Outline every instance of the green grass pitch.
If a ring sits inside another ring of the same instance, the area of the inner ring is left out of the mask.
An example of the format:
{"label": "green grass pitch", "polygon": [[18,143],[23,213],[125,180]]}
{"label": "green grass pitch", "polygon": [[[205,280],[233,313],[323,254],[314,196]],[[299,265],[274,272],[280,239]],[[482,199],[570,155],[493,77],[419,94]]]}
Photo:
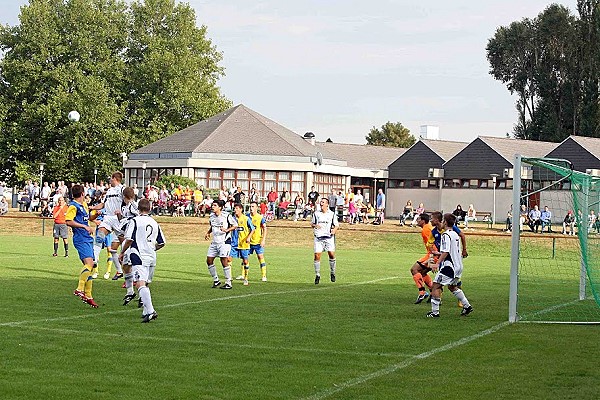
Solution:
{"label": "green grass pitch", "polygon": [[[600,339],[600,326],[507,324],[509,256],[509,239],[469,238],[471,256],[465,261],[464,289],[476,311],[464,319],[449,291],[444,294],[440,320],[425,319],[429,304],[413,305],[417,292],[408,270],[421,253],[422,245],[417,235],[382,234],[360,246],[339,242],[337,283],[329,283],[327,262],[323,262],[321,285],[313,285],[312,248],[308,241],[296,247],[269,247],[266,252],[269,281],[262,283],[255,259],[251,259],[250,286],[245,287],[237,280],[232,291],[212,289],[205,261],[207,243],[169,243],[160,253],[151,295],[160,318],[143,325],[135,302],[123,308],[121,283],[102,279],[103,265],[94,286],[94,296],[101,308],[92,310],[72,295],[80,265],[73,248],[69,259],[51,257],[51,237],[43,237],[0,235],[0,399],[413,399],[551,399],[597,399],[600,395]],[[236,262],[232,274],[240,273]],[[360,235],[342,231],[340,235]]]}

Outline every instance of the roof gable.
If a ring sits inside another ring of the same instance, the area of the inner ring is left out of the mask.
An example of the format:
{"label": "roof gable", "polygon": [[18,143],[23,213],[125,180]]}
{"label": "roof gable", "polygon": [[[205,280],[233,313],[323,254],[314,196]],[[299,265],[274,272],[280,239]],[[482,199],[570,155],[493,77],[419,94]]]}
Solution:
{"label": "roof gable", "polygon": [[525,157],[543,157],[556,148],[558,144],[553,142],[549,142],[496,137],[480,136],[476,140],[478,139],[485,143],[493,150],[512,164],[514,159],[514,154],[520,154]]}
{"label": "roof gable", "polygon": [[569,136],[554,149],[545,156],[549,158],[556,158],[569,160],[572,164],[574,169],[584,172],[588,169],[596,169],[600,168],[600,138],[585,137],[577,136]]}
{"label": "roof gable", "polygon": [[346,144],[327,142],[316,142],[318,147],[334,154],[347,161],[347,167],[369,169],[387,169],[390,164],[408,150],[406,148],[352,144]]}
{"label": "roof gable", "polygon": [[600,138],[591,137],[575,136],[570,136],[565,140],[571,140],[575,142],[580,145],[580,146],[598,159],[600,159]]}
{"label": "roof gable", "polygon": [[[315,156],[317,148],[305,140],[299,135],[241,104],[186,128],[158,141],[137,150],[133,153],[166,153],[170,152],[262,155],[311,157]],[[326,150],[320,150],[324,159],[344,160],[338,156]]]}
{"label": "roof gable", "polygon": [[469,143],[463,142],[441,140],[425,139],[421,139],[420,141],[432,150],[436,154],[445,161],[447,161],[453,157],[458,153],[464,149]]}

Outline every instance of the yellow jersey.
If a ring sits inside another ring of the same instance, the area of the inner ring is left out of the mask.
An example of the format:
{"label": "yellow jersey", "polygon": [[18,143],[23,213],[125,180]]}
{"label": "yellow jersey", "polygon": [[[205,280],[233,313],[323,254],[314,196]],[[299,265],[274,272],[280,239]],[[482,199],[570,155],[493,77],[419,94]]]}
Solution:
{"label": "yellow jersey", "polygon": [[253,235],[251,237],[250,244],[255,245],[260,244],[262,239],[263,233],[262,226],[266,226],[266,221],[263,215],[258,213],[253,216],[249,213],[248,216],[251,220],[252,224],[255,228]]}
{"label": "yellow jersey", "polygon": [[255,229],[250,219],[246,215],[242,214],[242,215],[236,218],[238,223],[238,227],[236,228],[237,234],[237,249],[245,250],[246,249],[250,249],[250,243],[246,242],[251,231]]}

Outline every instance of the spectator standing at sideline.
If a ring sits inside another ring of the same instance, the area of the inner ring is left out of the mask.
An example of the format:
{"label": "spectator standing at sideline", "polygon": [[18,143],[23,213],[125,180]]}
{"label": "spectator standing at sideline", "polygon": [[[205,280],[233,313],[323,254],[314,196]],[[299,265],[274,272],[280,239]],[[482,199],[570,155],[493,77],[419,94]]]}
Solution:
{"label": "spectator standing at sideline", "polygon": [[328,199],[329,209],[333,212],[335,213],[337,204],[337,196],[335,192],[335,189],[332,189],[331,194],[328,195]]}
{"label": "spectator standing at sideline", "polygon": [[356,194],[354,196],[354,200],[357,206],[360,204],[364,203],[364,198],[360,189],[358,189]]}
{"label": "spectator standing at sideline", "polygon": [[276,208],[276,204],[278,195],[273,186],[270,191],[267,195],[268,209],[268,211],[273,213],[274,216],[275,214]]}
{"label": "spectator standing at sideline", "polygon": [[380,188],[377,195],[376,200],[376,207],[380,217],[380,223],[383,224],[384,222],[384,217],[385,207],[386,197],[383,191],[384,190]]}
{"label": "spectator standing at sideline", "polygon": [[8,203],[7,203],[5,198],[4,195],[1,195],[0,198],[0,216],[5,215],[8,211]]}
{"label": "spectator standing at sideline", "polygon": [[50,198],[51,189],[48,183],[49,182],[44,182],[44,186],[42,188],[40,195],[40,200],[43,201],[48,202]]}
{"label": "spectator standing at sideline", "polygon": [[311,186],[311,190],[308,194],[308,197],[307,202],[311,204],[314,208],[316,205],[316,203],[319,197],[319,192],[315,190],[315,186]]}
{"label": "spectator standing at sideline", "polygon": [[512,230],[512,217],[513,219],[512,212],[512,205],[511,205],[507,213],[506,224],[506,232],[511,232]]}

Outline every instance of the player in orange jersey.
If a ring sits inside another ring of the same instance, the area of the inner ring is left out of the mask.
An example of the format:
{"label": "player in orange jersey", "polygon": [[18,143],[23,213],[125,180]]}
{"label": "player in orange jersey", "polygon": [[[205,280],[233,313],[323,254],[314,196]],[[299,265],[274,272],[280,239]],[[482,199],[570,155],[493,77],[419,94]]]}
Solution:
{"label": "player in orange jersey", "polygon": [[426,285],[430,291],[432,287],[432,280],[428,273],[431,269],[429,265],[434,258],[434,254],[437,250],[434,245],[428,243],[433,227],[429,221],[429,214],[423,213],[417,217],[416,223],[422,229],[421,234],[424,245],[427,253],[414,264],[411,268],[411,273],[419,292],[415,304],[419,304],[424,300],[430,298],[425,288]]}

